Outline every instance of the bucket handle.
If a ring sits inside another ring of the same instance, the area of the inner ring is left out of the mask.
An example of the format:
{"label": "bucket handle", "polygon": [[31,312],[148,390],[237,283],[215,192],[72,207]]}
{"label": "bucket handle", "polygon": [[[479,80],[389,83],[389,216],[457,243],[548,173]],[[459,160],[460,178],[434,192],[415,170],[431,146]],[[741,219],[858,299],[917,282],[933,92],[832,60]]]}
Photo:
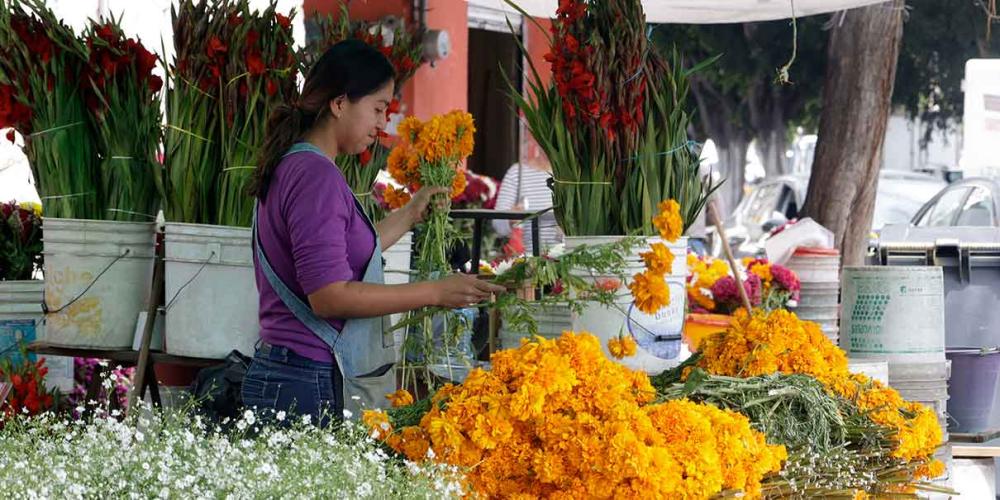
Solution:
{"label": "bucket handle", "polygon": [[215,250],[212,250],[208,258],[201,265],[197,272],[186,282],[178,290],[164,308],[164,311],[168,311],[172,306],[172,305],[181,294],[187,286],[191,284],[202,272],[205,268],[212,260],[216,254]]}
{"label": "bucket handle", "polygon": [[113,265],[130,254],[132,249],[126,248],[121,255],[117,257],[102,270],[87,286],[83,291],[71,300],[57,309],[55,310],[49,310],[47,298],[45,295],[45,291],[43,289],[43,300],[41,305],[44,314],[57,314],[69,307],[82,298],[97,282]]}

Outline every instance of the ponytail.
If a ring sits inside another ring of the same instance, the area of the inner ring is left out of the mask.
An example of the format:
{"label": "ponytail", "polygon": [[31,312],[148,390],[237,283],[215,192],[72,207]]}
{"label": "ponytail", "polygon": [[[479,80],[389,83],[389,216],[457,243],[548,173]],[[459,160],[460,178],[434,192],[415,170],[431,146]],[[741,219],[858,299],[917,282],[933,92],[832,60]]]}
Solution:
{"label": "ponytail", "polygon": [[259,155],[250,187],[250,194],[261,200],[265,198],[276,168],[284,155],[295,143],[299,141],[315,120],[315,114],[311,119],[298,107],[287,104],[278,105],[272,112],[266,126],[266,138]]}

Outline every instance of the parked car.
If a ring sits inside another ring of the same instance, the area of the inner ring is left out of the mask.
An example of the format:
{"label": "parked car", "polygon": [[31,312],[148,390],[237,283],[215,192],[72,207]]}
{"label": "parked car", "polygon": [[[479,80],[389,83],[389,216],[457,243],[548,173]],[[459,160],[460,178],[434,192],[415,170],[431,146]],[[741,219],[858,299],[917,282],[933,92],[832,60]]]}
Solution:
{"label": "parked car", "polygon": [[909,222],[889,225],[883,229],[875,246],[881,242],[896,243],[910,243],[914,242],[931,243],[943,239],[955,239],[965,243],[1000,243],[1000,182],[990,178],[968,178],[956,182],[943,189],[917,211]]}
{"label": "parked car", "polygon": [[[804,202],[809,180],[807,176],[794,175],[779,177],[756,184],[738,205],[726,222],[726,233],[734,253],[740,256],[757,255],[762,251],[764,242],[772,230],[798,217]],[[896,171],[880,171],[872,227],[874,233],[889,224],[908,223],[917,211],[947,184],[944,180],[927,174]],[[712,255],[721,255],[721,241],[713,236]]]}

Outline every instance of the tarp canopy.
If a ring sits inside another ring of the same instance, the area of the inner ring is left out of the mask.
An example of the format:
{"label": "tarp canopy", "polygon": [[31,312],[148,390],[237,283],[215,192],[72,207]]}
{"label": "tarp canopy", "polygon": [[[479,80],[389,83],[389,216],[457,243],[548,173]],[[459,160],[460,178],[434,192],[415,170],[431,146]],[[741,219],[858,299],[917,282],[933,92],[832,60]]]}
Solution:
{"label": "tarp canopy", "polygon": [[[762,21],[806,16],[833,12],[885,2],[887,0],[642,0],[648,23],[712,24]],[[529,16],[554,18],[559,0],[514,0]],[[502,0],[468,0],[469,4],[477,6],[512,12],[517,12]]]}

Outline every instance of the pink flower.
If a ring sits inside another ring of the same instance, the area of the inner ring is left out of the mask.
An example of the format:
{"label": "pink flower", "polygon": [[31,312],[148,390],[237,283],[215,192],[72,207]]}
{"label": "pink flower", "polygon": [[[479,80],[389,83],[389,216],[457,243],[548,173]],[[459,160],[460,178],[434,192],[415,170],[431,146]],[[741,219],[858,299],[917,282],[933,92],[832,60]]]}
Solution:
{"label": "pink flower", "polygon": [[793,299],[797,300],[801,286],[800,281],[795,272],[788,268],[776,264],[772,266],[771,271],[775,282],[782,288],[793,293]]}
{"label": "pink flower", "polygon": [[[737,289],[735,278],[731,276],[727,276],[718,280],[711,288],[711,292],[714,299],[718,304],[725,304],[737,309],[741,304],[742,300]],[[761,303],[762,287],[760,278],[754,274],[750,274],[748,278],[744,280],[744,288],[751,303],[755,307]]]}

